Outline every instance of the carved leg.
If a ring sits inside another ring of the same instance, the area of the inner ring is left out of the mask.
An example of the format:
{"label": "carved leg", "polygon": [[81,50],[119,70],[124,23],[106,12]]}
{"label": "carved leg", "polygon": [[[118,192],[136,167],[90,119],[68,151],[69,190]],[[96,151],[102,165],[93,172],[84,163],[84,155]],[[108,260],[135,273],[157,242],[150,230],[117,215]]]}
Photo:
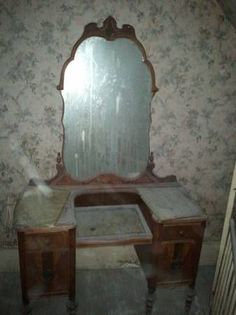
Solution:
{"label": "carved leg", "polygon": [[77,306],[78,306],[76,302],[73,300],[68,300],[68,302],[66,306],[68,315],[74,315],[76,314]]}
{"label": "carved leg", "polygon": [[196,293],[193,285],[190,285],[187,292],[185,303],[185,314],[188,315],[190,312],[193,300],[195,296],[195,292]]}
{"label": "carved leg", "polygon": [[136,245],[135,248],[141,264],[147,282],[148,290],[147,296],[146,299],[146,315],[151,315],[154,301],[157,279],[157,273],[155,261],[155,257],[156,257],[153,253],[153,245]]}
{"label": "carved leg", "polygon": [[148,280],[147,278],[148,286],[148,292],[146,302],[146,315],[151,315],[153,307],[155,296],[156,287],[155,282],[155,278],[149,278]]}
{"label": "carved leg", "polygon": [[154,302],[155,289],[148,289],[148,293],[146,301],[146,315],[151,315]]}

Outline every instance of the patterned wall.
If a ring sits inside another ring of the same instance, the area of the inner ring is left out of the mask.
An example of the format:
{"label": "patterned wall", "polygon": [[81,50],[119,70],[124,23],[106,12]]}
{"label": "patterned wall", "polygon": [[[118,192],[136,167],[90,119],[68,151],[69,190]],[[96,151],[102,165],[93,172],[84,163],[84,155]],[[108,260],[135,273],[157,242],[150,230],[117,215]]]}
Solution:
{"label": "patterned wall", "polygon": [[109,15],[113,15],[117,20],[119,26],[129,23],[135,27],[137,36],[143,44],[156,72],[159,91],[153,100],[152,107],[151,148],[154,152],[156,165],[155,172],[160,175],[175,174],[191,195],[209,215],[209,220],[206,238],[211,240],[218,239],[224,211],[235,158],[236,114],[235,100],[236,94],[236,34],[215,0],[149,0],[85,0],[50,0],[9,0],[0,2],[0,21],[1,25],[0,54],[1,75],[0,80],[0,177],[0,229],[3,233],[2,240],[6,242],[7,231],[4,225],[7,196],[18,194],[27,183],[30,177],[51,178],[55,173],[55,158],[62,145],[62,130],[61,121],[62,100],[56,88],[63,62],[68,58],[71,48],[82,33],[84,25],[92,21],[100,23]]}

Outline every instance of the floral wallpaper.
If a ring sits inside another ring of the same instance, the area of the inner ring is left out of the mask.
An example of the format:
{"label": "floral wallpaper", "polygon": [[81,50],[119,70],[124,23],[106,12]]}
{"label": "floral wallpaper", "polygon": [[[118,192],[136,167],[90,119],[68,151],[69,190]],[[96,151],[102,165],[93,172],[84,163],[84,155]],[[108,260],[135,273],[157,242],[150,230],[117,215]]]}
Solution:
{"label": "floral wallpaper", "polygon": [[215,0],[148,0],[85,0],[50,0],[12,0],[4,1],[0,0],[0,25],[1,29],[0,48],[0,63],[1,69],[0,88],[0,218],[1,244],[10,244],[6,215],[6,209],[12,206],[16,198],[31,177],[51,178],[55,173],[55,155],[62,149],[62,129],[61,122],[62,100],[56,88],[63,63],[68,57],[74,44],[82,33],[85,24],[93,21],[101,24],[109,14],[115,17],[119,25],[130,24],[135,27],[137,36],[143,44],[155,70],[159,92],[155,95],[152,104],[151,149],[154,153],[156,166],[154,171],[160,176],[175,174],[178,179],[209,216],[205,240],[219,239],[235,158],[236,118],[235,100],[236,96],[236,35],[234,29]]}

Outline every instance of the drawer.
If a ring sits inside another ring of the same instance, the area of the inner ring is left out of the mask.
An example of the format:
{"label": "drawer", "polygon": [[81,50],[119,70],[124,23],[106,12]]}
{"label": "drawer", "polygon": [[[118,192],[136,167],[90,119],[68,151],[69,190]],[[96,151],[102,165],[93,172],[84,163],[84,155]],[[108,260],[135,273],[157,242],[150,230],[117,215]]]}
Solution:
{"label": "drawer", "polygon": [[28,263],[26,270],[26,284],[29,290],[29,294],[31,297],[46,294],[55,294],[64,292],[64,293],[68,292],[69,274],[69,252],[59,252],[61,251],[53,252],[47,252],[31,251],[26,254],[25,258]]}
{"label": "drawer", "polygon": [[69,247],[68,234],[67,232],[57,232],[53,233],[34,234],[26,235],[25,238],[25,245],[26,251],[41,251],[56,250],[65,249]]}
{"label": "drawer", "polygon": [[185,225],[163,225],[160,229],[158,239],[162,241],[167,241],[172,240],[176,241],[180,240],[189,240],[191,239],[198,240],[202,239],[203,235],[204,228],[201,223],[195,223],[197,224]]}

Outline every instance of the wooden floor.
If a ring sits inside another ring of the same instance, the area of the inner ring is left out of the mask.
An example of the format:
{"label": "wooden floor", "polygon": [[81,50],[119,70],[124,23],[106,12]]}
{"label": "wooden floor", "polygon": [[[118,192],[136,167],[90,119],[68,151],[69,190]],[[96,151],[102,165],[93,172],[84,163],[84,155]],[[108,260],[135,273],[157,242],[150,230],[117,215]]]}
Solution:
{"label": "wooden floor", "polygon": [[[144,305],[146,290],[146,283],[142,271],[138,268],[123,268],[125,269],[95,270],[78,270],[76,275],[77,279],[77,301],[79,305],[77,315],[144,315]],[[22,314],[21,303],[21,295],[19,273],[15,272],[2,272],[0,275],[0,315],[15,315]],[[183,315],[185,294],[186,287],[171,289],[157,289],[156,294],[156,299],[153,311],[153,315]],[[214,268],[209,266],[200,267],[196,286],[197,294],[191,311],[191,315],[207,315],[209,312],[209,296],[214,274]],[[33,302],[33,310],[32,315],[61,315],[66,314],[65,304],[67,299],[63,296],[44,298],[39,299]]]}

